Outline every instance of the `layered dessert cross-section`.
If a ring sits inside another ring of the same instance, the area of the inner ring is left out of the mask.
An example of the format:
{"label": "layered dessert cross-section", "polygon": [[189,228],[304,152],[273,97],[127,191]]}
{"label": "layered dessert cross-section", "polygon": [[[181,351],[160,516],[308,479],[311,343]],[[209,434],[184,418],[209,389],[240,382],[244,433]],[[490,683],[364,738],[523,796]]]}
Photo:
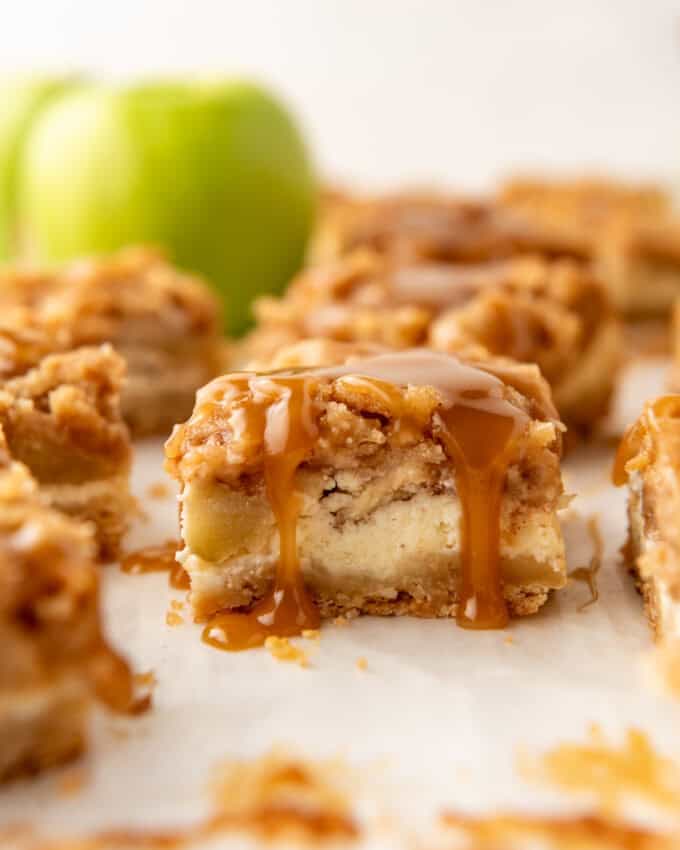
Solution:
{"label": "layered dessert cross-section", "polygon": [[192,607],[197,620],[208,620],[206,639],[230,650],[262,643],[268,635],[288,635],[319,626],[319,618],[349,613],[408,614],[429,617],[457,616],[460,625],[476,628],[504,626],[510,615],[532,614],[544,603],[550,590],[565,584],[564,548],[556,513],[563,497],[560,470],[561,429],[548,389],[535,366],[521,366],[499,359],[465,359],[420,349],[359,358],[340,366],[292,369],[266,373],[239,372],[216,379],[198,393],[195,411],[187,423],[177,426],[166,446],[167,469],[181,484],[181,528],[184,547],[178,556],[190,578]]}
{"label": "layered dessert cross-section", "polygon": [[200,279],[175,269],[155,250],[138,248],[124,250],[108,258],[77,261],[51,272],[11,269],[0,273],[0,308],[5,326],[15,334],[18,346],[14,357],[6,357],[0,348],[0,376],[8,377],[37,364],[38,357],[68,349],[110,343],[127,362],[127,376],[121,400],[123,414],[134,434],[168,433],[174,423],[190,415],[196,390],[221,371],[224,349],[218,300]]}
{"label": "layered dessert cross-section", "polygon": [[[46,356],[33,368],[0,383],[0,425],[3,429],[10,455],[27,466],[38,483],[42,493],[53,507],[93,525],[101,557],[105,559],[116,557],[133,503],[128,487],[132,453],[129,432],[120,414],[120,393],[125,371],[125,362],[109,345],[98,347],[87,347]],[[18,337],[0,328],[0,351],[11,349]],[[40,348],[40,335],[31,337],[32,345]]]}
{"label": "layered dessert cross-section", "polygon": [[484,346],[490,354],[537,364],[550,384],[559,413],[567,425],[581,431],[588,430],[607,413],[622,355],[622,333],[602,284],[585,265],[571,261],[524,257],[472,263],[447,263],[422,261],[397,262],[372,251],[360,250],[324,266],[310,267],[296,278],[283,298],[263,297],[254,305],[258,324],[242,344],[242,360],[265,369],[282,347],[298,340],[317,337],[402,348],[424,345],[440,350],[454,352],[475,344]]}
{"label": "layered dessert cross-section", "polygon": [[608,288],[613,303],[621,313],[634,320],[667,317],[674,300],[680,295],[680,219],[674,212],[669,195],[655,185],[631,185],[614,181],[587,179],[568,181],[530,179],[512,180],[501,189],[499,201],[501,205],[523,216],[534,224],[552,232],[556,238],[575,239],[585,247],[596,271]]}
{"label": "layered dessert cross-section", "polygon": [[25,466],[11,460],[4,444],[0,448],[0,692],[0,781],[62,763],[77,755],[85,745],[89,711],[95,696],[117,711],[128,711],[133,703],[132,678],[127,664],[109,646],[101,630],[97,568],[93,560],[96,548],[91,532],[86,526],[51,509]]}
{"label": "layered dessert cross-section", "polygon": [[628,430],[619,447],[614,472],[614,483],[628,486],[629,536],[625,551],[629,567],[644,598],[646,612],[657,639],[680,639],[680,501],[680,395],[668,395],[646,404],[641,416]]}

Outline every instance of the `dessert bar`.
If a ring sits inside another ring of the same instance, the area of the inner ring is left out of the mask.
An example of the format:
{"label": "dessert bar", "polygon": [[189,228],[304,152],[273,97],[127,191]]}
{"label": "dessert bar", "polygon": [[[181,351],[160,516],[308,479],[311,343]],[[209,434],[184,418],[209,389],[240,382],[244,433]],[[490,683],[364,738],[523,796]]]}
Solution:
{"label": "dessert bar", "polygon": [[[125,372],[125,362],[109,345],[88,347],[46,356],[33,368],[0,384],[0,420],[12,458],[25,464],[40,486],[41,491],[53,507],[94,525],[101,558],[115,558],[133,504],[129,489],[129,478],[132,454],[128,429],[120,416],[120,392]],[[0,351],[4,343],[11,345],[17,338],[0,330]]]}
{"label": "dessert bar", "polygon": [[132,677],[126,663],[108,647],[100,626],[97,570],[93,560],[96,548],[90,528],[50,508],[24,464],[12,461],[4,445],[0,447],[0,632],[2,647],[0,654],[0,781],[62,763],[78,754],[85,745],[89,710],[94,695],[118,711],[128,711],[133,701]]}
{"label": "dessert bar", "polygon": [[[168,433],[174,423],[187,417],[192,409],[196,389],[220,372],[224,350],[217,299],[200,279],[175,269],[158,253],[149,249],[128,249],[108,258],[80,260],[53,272],[39,272],[17,269],[0,272],[0,306],[5,326],[16,334],[22,355],[9,360],[0,353],[0,375],[16,374],[21,367],[35,365],[37,360],[30,361],[32,351],[37,359],[45,354],[45,344],[53,352],[110,342],[127,362],[127,376],[121,400],[123,414],[134,434]],[[43,332],[40,344],[30,341]]]}
{"label": "dessert bar", "polygon": [[358,358],[344,365],[263,373],[241,372],[218,378],[199,391],[192,418],[176,428],[166,446],[167,469],[180,483],[182,549],[178,557],[191,579],[191,601],[196,619],[211,619],[206,628],[206,639],[232,650],[262,643],[268,634],[289,635],[318,625],[319,617],[361,613],[456,617],[462,626],[502,627],[510,615],[533,614],[545,601],[550,590],[565,584],[564,548],[557,516],[563,494],[560,471],[561,426],[539,369],[498,359],[466,359],[422,349]]}

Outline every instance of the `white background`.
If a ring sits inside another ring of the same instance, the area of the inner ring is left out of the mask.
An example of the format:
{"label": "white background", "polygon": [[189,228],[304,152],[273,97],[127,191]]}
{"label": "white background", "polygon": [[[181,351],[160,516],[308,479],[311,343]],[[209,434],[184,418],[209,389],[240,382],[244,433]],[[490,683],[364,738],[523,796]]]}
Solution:
{"label": "white background", "polygon": [[610,170],[625,174],[676,177],[680,172],[680,2],[669,0],[574,0],[570,2],[454,0],[190,0],[18,0],[0,0],[0,71],[80,67],[112,76],[179,72],[248,74],[273,84],[295,108],[306,127],[321,166],[328,175],[380,185],[397,182],[440,181],[475,189],[513,168],[530,167]]}

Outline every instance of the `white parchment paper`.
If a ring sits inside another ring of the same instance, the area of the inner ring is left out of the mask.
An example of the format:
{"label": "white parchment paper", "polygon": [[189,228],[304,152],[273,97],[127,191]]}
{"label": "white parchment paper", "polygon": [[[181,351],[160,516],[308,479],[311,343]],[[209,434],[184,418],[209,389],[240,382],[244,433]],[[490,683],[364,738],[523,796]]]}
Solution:
{"label": "white parchment paper", "polygon": [[[257,756],[278,743],[311,757],[340,755],[371,774],[371,789],[400,825],[373,837],[368,843],[397,846],[426,827],[444,806],[476,812],[513,808],[535,811],[562,810],[571,803],[520,778],[515,770],[518,747],[535,753],[565,740],[584,741],[589,724],[596,721],[617,741],[631,725],[645,729],[661,752],[680,758],[680,706],[651,689],[640,661],[652,645],[640,600],[619,563],[618,550],[625,538],[625,493],[609,485],[611,449],[584,449],[565,461],[566,488],[577,495],[564,521],[571,569],[587,563],[592,550],[585,526],[587,516],[597,513],[605,543],[605,557],[599,579],[600,601],[580,612],[589,592],[579,581],[556,595],[537,616],[515,621],[505,632],[465,632],[449,621],[364,618],[343,627],[324,625],[319,646],[304,641],[312,662],[307,670],[274,660],[265,649],[230,655],[200,643],[200,628],[189,621],[172,628],[164,622],[170,599],[184,596],[168,588],[166,575],[128,576],[113,567],[105,569],[105,609],[110,635],[139,671],[153,670],[158,680],[151,713],[129,720],[100,714],[95,719],[89,755],[82,761],[86,781],[79,793],[68,797],[58,793],[60,770],[36,780],[14,784],[0,793],[0,824],[29,821],[47,836],[82,834],[111,827],[170,827],[194,822],[209,811],[206,785],[213,767],[226,757]],[[131,530],[127,549],[177,537],[174,489],[166,499],[149,499],[148,486],[164,479],[161,442],[138,444],[133,487],[149,516]],[[614,432],[637,415],[644,400],[663,390],[664,364],[647,362],[628,375],[611,425]],[[356,668],[359,656],[367,659],[367,671]]]}

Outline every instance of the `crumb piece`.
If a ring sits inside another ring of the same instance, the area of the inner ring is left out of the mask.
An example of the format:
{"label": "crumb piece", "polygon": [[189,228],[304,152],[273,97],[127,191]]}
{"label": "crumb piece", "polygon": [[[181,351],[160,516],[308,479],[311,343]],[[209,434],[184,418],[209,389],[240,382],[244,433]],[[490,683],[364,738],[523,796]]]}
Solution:
{"label": "crumb piece", "polygon": [[149,498],[159,500],[168,498],[170,494],[170,489],[165,482],[159,481],[148,486],[146,493]]}
{"label": "crumb piece", "polygon": [[179,600],[173,599],[170,603],[172,611],[183,611],[185,606],[183,601]]}
{"label": "crumb piece", "polygon": [[307,667],[309,663],[306,653],[302,650],[290,643],[289,639],[285,637],[269,636],[265,641],[265,646],[273,657],[280,661],[295,663],[302,667]]}
{"label": "crumb piece", "polygon": [[368,667],[368,663],[366,657],[359,657],[356,662],[356,666],[358,670],[365,671]]}
{"label": "crumb piece", "polygon": [[678,834],[657,832],[616,822],[600,816],[587,815],[546,817],[509,813],[505,813],[476,817],[456,812],[447,812],[442,815],[442,825],[455,834],[457,840],[456,847],[474,848],[478,850],[497,850],[501,848],[514,848],[539,847],[548,850],[640,850],[674,850],[678,847]]}
{"label": "crumb piece", "polygon": [[184,619],[180,615],[174,611],[168,611],[166,614],[166,625],[173,627],[180,625],[184,623]]}
{"label": "crumb piece", "polygon": [[69,797],[77,795],[84,787],[86,779],[86,772],[81,768],[72,768],[62,774],[58,782],[58,796]]}
{"label": "crumb piece", "polygon": [[333,621],[336,626],[343,627],[348,625],[349,623],[348,619],[344,616],[338,616]]}
{"label": "crumb piece", "polygon": [[220,767],[214,786],[216,813],[212,819],[213,829],[232,827],[245,829],[264,839],[283,838],[297,839],[294,846],[300,846],[300,841],[306,839],[313,847],[332,839],[342,842],[343,846],[359,837],[359,828],[352,815],[350,797],[353,784],[351,774],[342,763],[333,761],[310,761],[281,752],[273,751],[253,760],[229,762]]}
{"label": "crumb piece", "polygon": [[316,629],[307,629],[302,631],[302,637],[306,639],[311,640],[319,641],[321,636],[320,630]]}
{"label": "crumb piece", "polygon": [[608,815],[625,811],[632,797],[668,810],[677,810],[680,805],[680,766],[656,752],[646,734],[638,729],[629,729],[624,742],[619,748],[611,746],[598,726],[593,724],[585,744],[563,743],[549,751],[531,766],[528,762],[523,762],[527,778],[544,781],[564,791],[591,794],[597,801],[601,812]]}
{"label": "crumb piece", "polygon": [[155,687],[157,683],[157,679],[154,670],[147,670],[149,671],[134,674],[133,680],[136,686],[151,688]]}

